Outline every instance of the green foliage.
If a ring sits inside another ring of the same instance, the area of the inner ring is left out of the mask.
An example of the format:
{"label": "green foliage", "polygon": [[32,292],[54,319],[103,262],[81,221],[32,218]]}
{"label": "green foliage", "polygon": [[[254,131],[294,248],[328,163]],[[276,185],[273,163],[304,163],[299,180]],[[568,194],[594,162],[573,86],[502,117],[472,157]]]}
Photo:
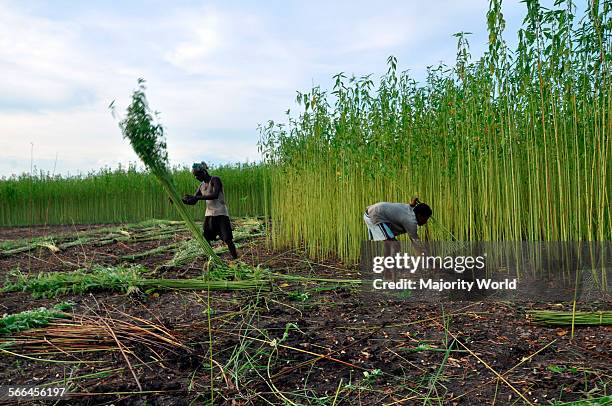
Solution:
{"label": "green foliage", "polygon": [[547,366],[547,369],[553,372],[558,373],[577,373],[579,372],[577,367],[568,367],[561,365],[553,365],[555,364]]}
{"label": "green foliage", "polygon": [[[128,168],[104,169],[84,175],[61,177],[43,173],[37,173],[0,180],[0,226],[16,226],[36,224],[70,224],[135,222],[152,218],[178,220],[180,216],[170,203],[166,193],[153,174],[137,170],[134,166]],[[265,194],[267,174],[266,168],[256,164],[238,164],[213,167],[211,173],[221,178],[224,186],[225,199],[232,217],[253,216],[262,216],[266,211],[265,206],[269,200]],[[193,194],[199,184],[188,168],[173,168],[171,175],[180,194]],[[193,217],[200,220],[204,218],[205,206],[201,204],[185,207],[186,211]]]}
{"label": "green foliage", "polygon": [[292,291],[287,294],[287,296],[290,300],[297,301],[306,302],[310,297],[309,293],[304,291]]}
{"label": "green foliage", "polygon": [[31,292],[35,298],[47,298],[67,294],[78,294],[103,290],[119,291],[125,293],[137,286],[140,279],[140,273],[144,271],[144,267],[137,266],[129,268],[117,267],[95,267],[91,271],[79,270],[68,272],[55,272],[43,273],[33,276],[21,272],[17,270],[10,273],[11,281],[5,284],[2,290],[4,292],[18,291]]}
{"label": "green foliage", "polygon": [[[182,241],[178,246],[173,258],[164,265],[170,267],[175,267],[187,264],[205,256],[205,253],[199,244],[193,240]],[[233,232],[235,242],[264,235],[264,225],[262,220],[252,218],[241,220]],[[224,244],[223,246],[213,249],[218,254],[227,251],[227,249]]]}
{"label": "green foliage", "polygon": [[0,252],[4,254],[5,253],[9,253],[13,251],[24,251],[38,248],[43,247],[54,244],[53,238],[49,236],[44,236],[42,237],[37,237],[30,239],[26,239],[10,240],[0,241]]}
{"label": "green foliage", "polygon": [[552,405],[557,406],[591,406],[600,405],[604,406],[606,405],[610,405],[612,401],[612,396],[608,396],[598,397],[597,398],[589,396],[587,399],[568,402],[556,402]]}
{"label": "green foliage", "polygon": [[133,92],[132,101],[127,110],[126,118],[122,120],[119,124],[125,138],[128,138],[133,149],[149,170],[159,175],[167,172],[168,158],[163,128],[161,124],[155,122],[148,105],[145,93],[144,79],[138,79],[138,89]]}
{"label": "green foliage", "polygon": [[[194,261],[201,258],[205,258],[206,254],[196,240],[185,240],[164,245],[145,251],[122,256],[122,259],[133,261],[140,258],[156,255],[170,251],[174,251],[174,257],[162,266],[171,267],[180,266]],[[263,221],[255,218],[248,218],[244,219],[233,219],[234,229],[234,241],[236,242],[257,237],[264,235],[264,226]],[[220,254],[227,251],[227,248],[224,244],[213,249],[215,253]]]}
{"label": "green foliage", "polygon": [[196,241],[192,240],[187,240],[182,242],[178,245],[177,249],[172,259],[168,261],[165,265],[171,267],[181,266],[196,260],[202,257],[206,254],[201,247]]}
{"label": "green foliage", "polygon": [[364,375],[363,383],[367,385],[370,385],[375,383],[378,378],[382,377],[383,374],[381,369],[374,369],[370,371],[363,371],[363,377]]}
{"label": "green foliage", "polygon": [[161,245],[155,248],[148,250],[132,254],[124,255],[120,258],[130,261],[134,261],[138,259],[161,254],[166,252],[174,250],[181,246],[181,242],[175,242],[165,245]]}
{"label": "green foliage", "polygon": [[253,279],[261,279],[268,271],[259,267],[253,267],[241,261],[235,261],[225,267],[218,267],[209,271],[204,278],[211,281],[232,280],[239,281]]}
{"label": "green foliage", "polygon": [[0,319],[0,336],[10,335],[18,332],[30,329],[47,326],[51,320],[61,318],[69,318],[70,314],[64,313],[75,305],[71,303],[62,302],[49,309],[44,307],[34,310],[25,311],[15,314],[6,315]]}
{"label": "green foliage", "polygon": [[90,230],[67,232],[28,239],[7,240],[0,243],[0,255],[9,256],[41,248],[45,248],[55,252],[73,247],[87,244],[97,246],[105,245],[120,241],[139,242],[160,240],[173,237],[177,233],[185,230],[183,222],[166,220],[148,220],[140,223],[110,227],[94,228]]}

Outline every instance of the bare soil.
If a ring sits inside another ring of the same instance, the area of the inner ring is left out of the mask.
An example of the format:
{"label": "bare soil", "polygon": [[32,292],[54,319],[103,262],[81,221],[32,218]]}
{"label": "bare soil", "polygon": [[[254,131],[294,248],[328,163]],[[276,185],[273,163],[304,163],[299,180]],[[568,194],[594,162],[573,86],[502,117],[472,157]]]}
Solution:
{"label": "bare soil", "polygon": [[[270,291],[207,292],[203,291],[165,291],[124,293],[100,292],[38,300],[23,292],[2,293],[0,299],[0,314],[9,314],[66,301],[74,302],[73,314],[78,315],[100,315],[121,321],[136,317],[163,327],[185,346],[180,349],[158,349],[144,343],[126,341],[112,350],[89,352],[53,352],[44,346],[46,353],[21,352],[14,349],[0,354],[0,382],[5,385],[36,385],[69,382],[71,395],[58,404],[188,405],[209,403],[211,395],[211,339],[212,344],[214,404],[226,405],[301,404],[333,405],[436,404],[466,405],[499,404],[554,404],[610,395],[612,332],[610,327],[577,327],[572,339],[570,328],[551,328],[531,324],[525,313],[532,308],[571,309],[568,304],[501,303],[489,302],[415,303],[400,299],[384,299],[348,285],[278,281]],[[95,264],[112,265],[128,264],[120,257],[188,238],[183,232],[164,240],[135,243],[118,242],[102,246],[89,245],[74,247],[55,253],[43,248],[0,259],[0,280],[4,280],[14,268],[30,273],[68,271]],[[240,252],[242,261],[281,273],[311,277],[359,279],[358,270],[337,260],[309,261],[302,250],[271,251],[262,238],[251,240]],[[182,267],[153,270],[174,256],[171,251],[135,261],[151,270],[151,277],[192,278],[203,275],[200,261]],[[38,229],[0,229],[0,241],[68,231],[63,226]],[[579,309],[611,309],[609,303],[579,303]],[[207,329],[210,315],[212,330]]]}
{"label": "bare soil", "polygon": [[49,235],[60,235],[92,230],[110,226],[107,224],[77,224],[73,225],[59,225],[37,226],[5,227],[0,227],[0,241],[11,240],[25,238],[31,238]]}

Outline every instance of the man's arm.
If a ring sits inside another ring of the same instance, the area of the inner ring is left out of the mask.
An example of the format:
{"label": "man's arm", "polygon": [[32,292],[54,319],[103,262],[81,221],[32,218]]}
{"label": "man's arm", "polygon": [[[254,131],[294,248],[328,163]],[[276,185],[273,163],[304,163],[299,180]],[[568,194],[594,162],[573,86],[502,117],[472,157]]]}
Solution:
{"label": "man's arm", "polygon": [[222,183],[218,177],[213,177],[210,181],[211,185],[210,192],[206,194],[203,194],[199,189],[199,193],[195,196],[197,200],[213,200],[218,198],[222,187]]}
{"label": "man's arm", "polygon": [[411,240],[413,248],[417,253],[417,255],[425,255],[425,256],[429,255],[426,243],[421,241],[418,236],[417,231],[417,225],[415,222],[414,224],[409,221],[404,222],[404,226],[407,231],[407,233]]}
{"label": "man's arm", "polygon": [[184,195],[182,199],[183,203],[187,205],[195,205],[199,199],[199,196],[201,196],[201,191],[199,186],[194,195]]}

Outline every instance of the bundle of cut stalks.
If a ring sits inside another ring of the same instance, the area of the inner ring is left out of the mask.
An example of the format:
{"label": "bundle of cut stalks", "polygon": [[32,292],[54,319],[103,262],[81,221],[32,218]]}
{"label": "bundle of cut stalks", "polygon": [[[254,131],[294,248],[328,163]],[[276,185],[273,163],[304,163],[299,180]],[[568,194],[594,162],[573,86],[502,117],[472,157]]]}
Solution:
{"label": "bundle of cut stalks", "polygon": [[612,311],[582,312],[564,312],[544,310],[536,310],[528,312],[529,317],[534,323],[551,326],[593,325],[612,325]]}
{"label": "bundle of cut stalks", "polygon": [[213,270],[214,275],[220,274],[214,279],[148,279],[141,275],[146,270],[142,267],[132,267],[128,268],[120,267],[97,267],[90,270],[80,270],[69,272],[58,272],[44,273],[34,276],[15,271],[10,274],[15,278],[12,282],[7,283],[0,291],[4,292],[23,291],[31,292],[34,297],[53,297],[63,294],[81,294],[87,292],[109,290],[130,293],[143,289],[157,289],[161,290],[170,289],[195,290],[246,290],[263,288],[268,281],[259,278],[257,274],[250,274],[240,280],[228,280],[227,273],[232,270],[226,267]]}
{"label": "bundle of cut stalks", "polygon": [[151,348],[171,350],[180,349],[188,351],[190,349],[182,344],[174,333],[162,326],[140,318],[124,315],[130,319],[123,320],[95,315],[96,316],[82,316],[76,317],[71,320],[53,321],[43,328],[28,330],[0,339],[0,348],[30,354],[35,353],[39,355],[47,353],[55,353],[59,351],[63,353],[120,350],[129,352],[136,343]]}
{"label": "bundle of cut stalks", "polygon": [[[85,354],[102,351],[118,351],[123,358],[140,391],[144,390],[138,378],[138,371],[133,368],[130,358],[141,360],[143,348],[149,352],[149,357],[159,359],[160,350],[180,354],[192,354],[191,349],[182,343],[175,333],[158,324],[120,312],[123,317],[119,319],[114,318],[109,315],[101,316],[94,311],[94,315],[76,317],[71,320],[62,322],[58,321],[52,322],[44,328],[25,331],[12,336],[0,338],[0,353],[36,361],[60,363],[69,362],[85,363],[92,362],[98,363],[104,361],[82,359]],[[78,361],[49,359],[57,354],[67,355]]]}

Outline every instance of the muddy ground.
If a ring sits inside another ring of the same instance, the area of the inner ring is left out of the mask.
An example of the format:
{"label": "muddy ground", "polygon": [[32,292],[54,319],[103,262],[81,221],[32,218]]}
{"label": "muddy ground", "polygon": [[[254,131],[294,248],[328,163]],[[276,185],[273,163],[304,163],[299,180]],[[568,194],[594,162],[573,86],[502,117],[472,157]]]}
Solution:
{"label": "muddy ground", "polygon": [[[71,395],[57,404],[79,404],[182,405],[211,403],[211,385],[214,404],[241,405],[253,404],[354,405],[431,404],[472,405],[495,404],[555,404],[610,396],[612,369],[612,329],[608,327],[577,327],[572,339],[570,329],[536,326],[527,319],[526,310],[537,308],[572,310],[569,304],[502,303],[488,302],[413,303],[399,297],[389,299],[362,291],[351,284],[279,280],[260,291],[211,292],[201,291],[100,292],[36,299],[26,292],[0,293],[0,314],[9,314],[66,301],[74,302],[73,319],[120,320],[166,332],[180,345],[104,335],[90,342],[92,351],[74,351],[42,330],[34,334],[38,341],[0,353],[0,385],[68,386]],[[202,276],[201,259],[177,268],[158,268],[174,256],[172,250],[135,261],[125,261],[125,256],[189,238],[183,231],[162,240],[135,243],[123,241],[99,246],[87,244],[55,252],[43,248],[0,258],[0,280],[6,280],[11,270],[18,268],[24,273],[69,271],[97,264],[108,266],[140,264],[149,268],[148,277],[191,278]],[[340,279],[358,279],[359,271],[336,260],[310,261],[300,249],[271,251],[261,237],[242,243],[240,260],[283,274]],[[0,229],[0,240],[82,231],[96,226]],[[578,303],[579,309],[610,310],[610,302]],[[112,320],[109,329],[117,328]]]}

